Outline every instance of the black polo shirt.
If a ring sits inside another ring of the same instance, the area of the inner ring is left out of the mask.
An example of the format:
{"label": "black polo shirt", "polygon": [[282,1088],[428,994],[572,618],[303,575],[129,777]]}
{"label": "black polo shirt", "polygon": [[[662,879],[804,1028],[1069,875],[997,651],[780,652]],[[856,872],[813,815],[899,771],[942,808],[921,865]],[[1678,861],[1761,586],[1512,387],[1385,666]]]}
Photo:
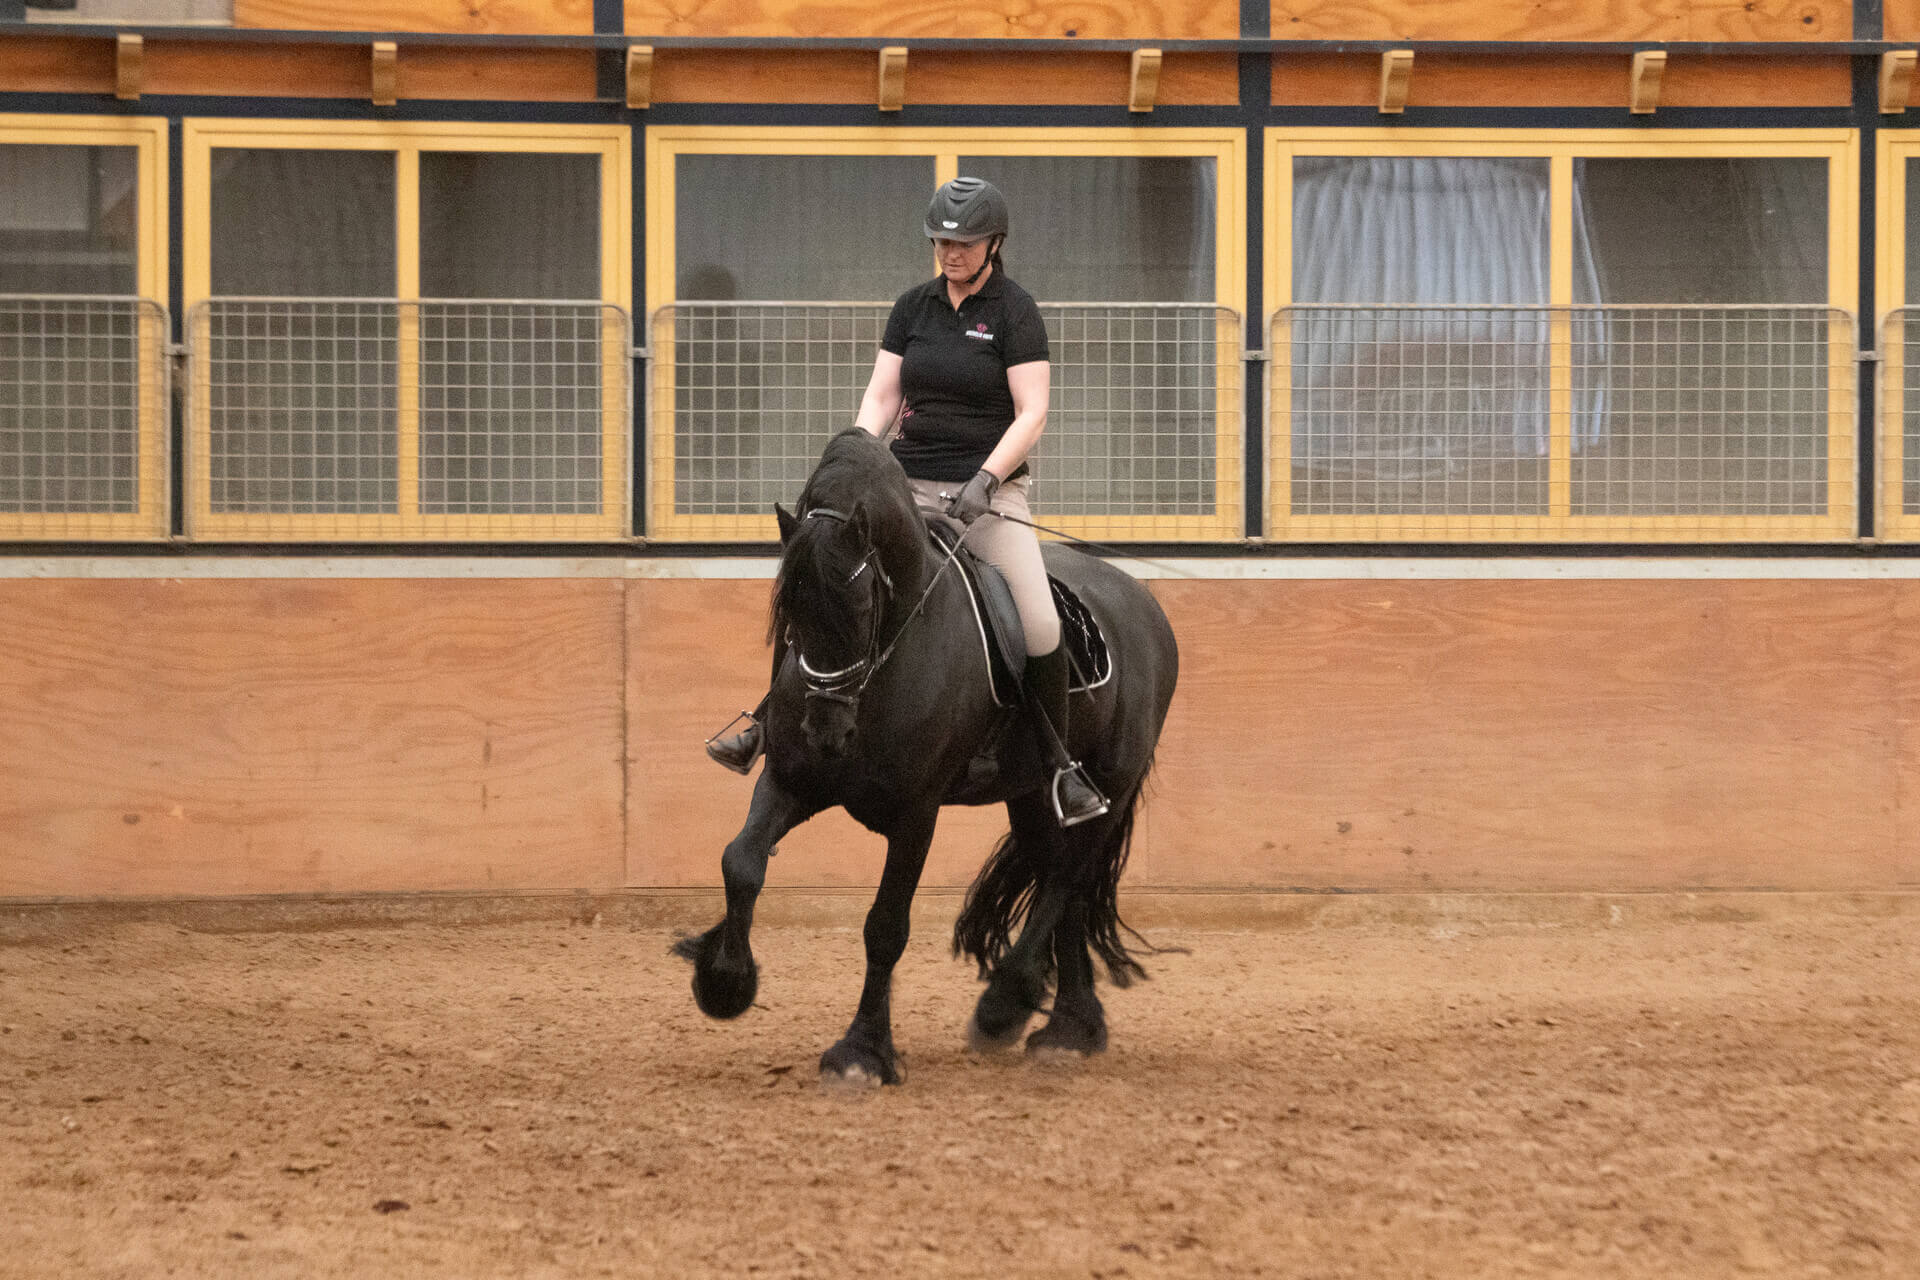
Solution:
{"label": "black polo shirt", "polygon": [[957,310],[949,303],[944,276],[904,292],[895,304],[881,342],[882,349],[902,357],[901,381],[904,403],[901,433],[891,447],[910,478],[964,482],[983,466],[1016,416],[1006,371],[1011,366],[1049,359],[1048,337],[1032,295],[995,269],[978,292],[964,299]]}

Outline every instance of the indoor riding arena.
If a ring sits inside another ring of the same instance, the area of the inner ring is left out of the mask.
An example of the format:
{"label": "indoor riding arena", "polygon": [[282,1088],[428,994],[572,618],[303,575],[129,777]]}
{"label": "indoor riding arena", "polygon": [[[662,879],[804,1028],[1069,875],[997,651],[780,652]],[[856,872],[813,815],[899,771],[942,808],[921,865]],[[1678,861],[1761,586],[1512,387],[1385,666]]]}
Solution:
{"label": "indoor riding arena", "polygon": [[[1919,0],[1576,0],[1544,7],[1433,0],[808,5],[769,0],[0,0],[0,1277],[1116,1277],[1435,1278],[1914,1277],[1920,1264],[1920,408],[1904,322],[1920,298]],[[702,744],[767,690],[777,518],[861,403],[893,298],[934,275],[923,211],[956,175],[1006,193],[1005,270],[1038,300],[1051,362],[1047,430],[1032,458],[1035,523],[1141,581],[1173,627],[1180,669],[1117,897],[1145,981],[1099,981],[1104,1053],[990,1051],[969,1033],[988,986],[953,944],[970,887],[1010,823],[1002,805],[945,809],[891,987],[861,993],[887,842],[836,810],[781,838],[757,902],[722,887],[757,787],[709,761]],[[758,982],[736,1019],[702,1014],[683,958],[723,918],[753,941]],[[820,1061],[878,1001],[903,1078],[865,1088]]]}

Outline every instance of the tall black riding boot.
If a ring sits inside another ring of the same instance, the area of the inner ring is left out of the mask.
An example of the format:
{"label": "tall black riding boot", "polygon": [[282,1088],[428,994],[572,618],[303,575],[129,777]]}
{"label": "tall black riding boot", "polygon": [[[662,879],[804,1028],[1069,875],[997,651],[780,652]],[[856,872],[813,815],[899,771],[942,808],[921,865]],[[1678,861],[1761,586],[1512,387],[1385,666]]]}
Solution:
{"label": "tall black riding boot", "polygon": [[1075,825],[1108,813],[1109,803],[1090,780],[1081,764],[1070,757],[1066,747],[1068,696],[1068,659],[1064,647],[1058,646],[1048,654],[1028,657],[1023,683],[1042,756],[1050,771],[1049,796],[1057,818],[1062,827]]}
{"label": "tall black riding boot", "polygon": [[710,757],[732,771],[745,776],[765,749],[763,722],[770,694],[752,712],[744,711],[721,730],[721,734],[742,718],[747,719],[746,727],[736,734],[725,736],[716,735],[706,740],[705,746]]}

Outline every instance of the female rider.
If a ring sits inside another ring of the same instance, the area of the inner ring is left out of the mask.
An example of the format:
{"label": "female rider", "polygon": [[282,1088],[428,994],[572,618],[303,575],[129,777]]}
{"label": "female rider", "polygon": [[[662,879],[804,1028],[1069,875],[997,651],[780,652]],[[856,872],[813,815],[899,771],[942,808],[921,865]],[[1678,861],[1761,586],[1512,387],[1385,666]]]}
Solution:
{"label": "female rider", "polygon": [[[1065,750],[1068,672],[1059,619],[1030,517],[1028,456],[1045,428],[1050,396],[1049,346],[1033,297],[1004,274],[1000,251],[1008,230],[1008,207],[998,188],[980,179],[960,176],[939,188],[925,219],[940,275],[903,293],[893,306],[856,423],[879,439],[900,424],[891,446],[923,514],[967,526],[970,550],[999,569],[1011,590],[1025,635],[1027,662],[1022,684],[1041,750],[1052,771],[1051,800],[1063,827],[1107,813],[1108,803]],[[760,719],[754,715],[743,732],[707,743],[712,758],[744,774],[765,747]]]}

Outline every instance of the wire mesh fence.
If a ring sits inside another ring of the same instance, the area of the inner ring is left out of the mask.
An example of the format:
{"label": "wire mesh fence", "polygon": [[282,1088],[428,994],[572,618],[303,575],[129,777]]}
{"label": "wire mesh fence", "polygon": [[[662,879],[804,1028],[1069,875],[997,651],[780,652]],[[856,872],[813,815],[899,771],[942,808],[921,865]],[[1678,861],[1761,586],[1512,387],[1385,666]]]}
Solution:
{"label": "wire mesh fence", "polygon": [[167,432],[170,381],[166,347],[170,330],[165,309],[148,298],[96,296],[0,295],[0,537],[28,540],[162,539],[169,534]]}
{"label": "wire mesh fence", "polygon": [[1889,312],[1880,325],[1881,375],[1877,429],[1880,500],[1877,529],[1882,538],[1892,541],[1920,541],[1920,343],[1912,340],[1920,336],[1920,308],[1899,308]]}
{"label": "wire mesh fence", "polygon": [[[1037,518],[1080,537],[1195,540],[1238,538],[1244,531],[1241,324],[1232,310],[1196,304],[1042,304],[1051,346],[1051,399],[1047,431],[1032,458]],[[890,310],[887,304],[743,302],[679,302],[656,311],[652,325],[654,361],[648,533],[667,540],[771,539],[773,503],[794,500],[827,438],[853,423]]]}
{"label": "wire mesh fence", "polygon": [[1376,540],[1729,541],[1845,539],[1856,534],[1855,332],[1850,314],[1818,306],[1365,307],[1301,305],[1274,316],[1268,504],[1270,531],[1275,538]]}
{"label": "wire mesh fence", "polygon": [[195,537],[299,540],[406,539],[601,540],[626,536],[630,529],[629,435],[631,334],[624,310],[593,301],[216,298],[197,305],[189,317],[192,442],[189,511]]}

